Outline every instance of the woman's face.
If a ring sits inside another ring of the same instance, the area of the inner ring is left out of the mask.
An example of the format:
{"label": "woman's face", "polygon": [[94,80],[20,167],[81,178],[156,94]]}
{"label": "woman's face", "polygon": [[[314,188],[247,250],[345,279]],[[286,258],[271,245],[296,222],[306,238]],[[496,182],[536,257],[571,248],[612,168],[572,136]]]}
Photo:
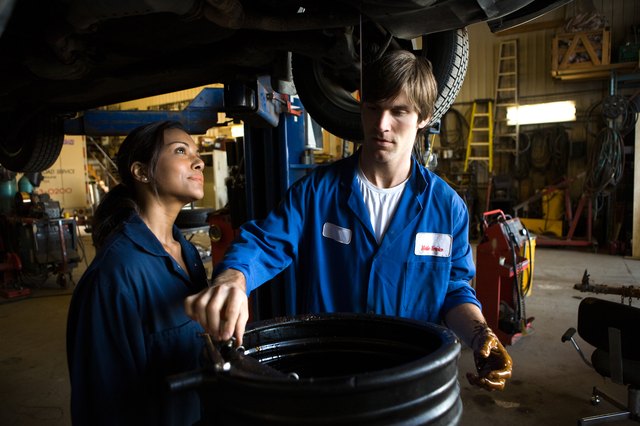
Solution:
{"label": "woman's face", "polygon": [[174,199],[180,201],[182,205],[204,198],[204,179],[203,174],[204,164],[200,156],[198,148],[192,138],[185,131],[178,129],[165,129],[164,134],[164,144],[159,154],[155,174],[155,183],[159,197],[163,199]]}

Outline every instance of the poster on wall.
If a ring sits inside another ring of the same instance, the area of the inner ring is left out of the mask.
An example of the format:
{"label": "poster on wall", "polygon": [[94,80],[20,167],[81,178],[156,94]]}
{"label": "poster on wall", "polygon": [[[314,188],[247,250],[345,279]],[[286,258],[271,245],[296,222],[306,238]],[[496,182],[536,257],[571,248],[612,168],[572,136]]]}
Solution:
{"label": "poster on wall", "polygon": [[85,211],[90,205],[87,178],[87,168],[86,143],[84,134],[71,136],[65,135],[62,150],[57,160],[51,168],[43,172],[43,180],[36,192],[49,194],[51,199],[59,202],[63,212],[72,215],[76,212]]}

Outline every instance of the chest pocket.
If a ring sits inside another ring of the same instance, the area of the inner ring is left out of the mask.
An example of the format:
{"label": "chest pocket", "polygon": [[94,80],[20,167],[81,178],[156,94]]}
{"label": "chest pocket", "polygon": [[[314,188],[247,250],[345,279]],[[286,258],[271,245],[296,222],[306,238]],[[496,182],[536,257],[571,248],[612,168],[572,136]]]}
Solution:
{"label": "chest pocket", "polygon": [[167,375],[190,370],[198,367],[198,361],[204,341],[200,335],[203,331],[200,325],[193,320],[187,319],[184,323],[180,324],[175,327],[159,331],[151,334],[147,336],[148,360],[148,364],[149,370],[162,377]]}
{"label": "chest pocket", "polygon": [[406,317],[433,322],[439,322],[439,312],[444,300],[447,290],[449,280],[451,264],[449,258],[429,258],[429,259],[405,263],[404,279],[402,283],[401,299],[401,316]]}

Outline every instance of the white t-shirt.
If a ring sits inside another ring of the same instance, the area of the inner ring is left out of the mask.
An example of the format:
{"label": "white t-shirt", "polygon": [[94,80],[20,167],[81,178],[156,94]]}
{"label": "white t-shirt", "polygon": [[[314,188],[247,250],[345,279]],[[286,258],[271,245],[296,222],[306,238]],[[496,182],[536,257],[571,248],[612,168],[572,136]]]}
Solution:
{"label": "white t-shirt", "polygon": [[408,178],[398,185],[391,188],[378,188],[368,180],[359,166],[357,176],[360,189],[363,195],[364,202],[369,212],[372,226],[378,245],[380,243],[397,208],[398,203],[408,180]]}

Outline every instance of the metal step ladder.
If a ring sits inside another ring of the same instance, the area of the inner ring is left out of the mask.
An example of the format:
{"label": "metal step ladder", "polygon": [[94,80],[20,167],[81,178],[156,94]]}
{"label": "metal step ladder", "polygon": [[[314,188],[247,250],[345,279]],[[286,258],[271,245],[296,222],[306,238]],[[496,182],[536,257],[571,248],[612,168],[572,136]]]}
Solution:
{"label": "metal step ladder", "polygon": [[485,162],[490,173],[493,168],[493,140],[494,134],[493,105],[493,101],[489,99],[474,100],[472,107],[464,166],[464,171],[467,172],[471,162]]}
{"label": "metal step ladder", "polygon": [[515,165],[518,166],[519,140],[519,124],[510,125],[507,121],[507,111],[509,107],[516,107],[519,105],[518,96],[518,41],[515,39],[500,42],[497,69],[495,90],[494,129],[494,152],[512,154],[515,158]]}

